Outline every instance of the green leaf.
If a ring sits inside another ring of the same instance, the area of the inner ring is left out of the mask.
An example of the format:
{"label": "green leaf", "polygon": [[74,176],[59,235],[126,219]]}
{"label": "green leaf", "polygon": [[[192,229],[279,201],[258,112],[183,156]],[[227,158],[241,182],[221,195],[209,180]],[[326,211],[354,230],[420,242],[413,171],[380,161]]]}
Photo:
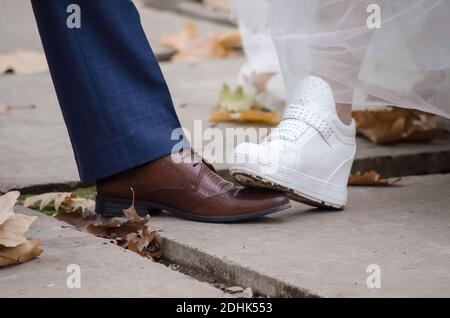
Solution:
{"label": "green leaf", "polygon": [[246,95],[242,86],[238,86],[235,91],[231,91],[230,87],[225,83],[220,94],[219,103],[219,108],[222,108],[229,112],[240,112],[249,111],[254,103],[253,99],[254,98]]}

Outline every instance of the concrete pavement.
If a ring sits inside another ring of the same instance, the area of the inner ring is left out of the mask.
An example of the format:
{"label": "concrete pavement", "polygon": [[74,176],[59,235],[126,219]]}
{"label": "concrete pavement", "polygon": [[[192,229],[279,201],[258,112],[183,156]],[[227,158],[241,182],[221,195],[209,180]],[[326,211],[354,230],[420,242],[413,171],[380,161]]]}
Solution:
{"label": "concrete pavement", "polygon": [[[189,222],[162,215],[153,218],[154,224],[163,230],[160,237],[165,257],[174,262],[208,271],[234,284],[252,287],[254,291],[271,296],[360,296],[364,297],[431,296],[450,296],[450,283],[448,271],[450,267],[449,233],[450,225],[450,175],[434,175],[430,176],[404,178],[400,185],[389,188],[351,188],[349,208],[343,213],[335,213],[315,210],[300,204],[294,204],[290,210],[253,222],[230,225],[214,225]],[[44,252],[40,258],[29,263],[0,270],[1,291],[0,296],[79,296],[96,296],[221,297],[222,293],[214,288],[146,260],[95,237],[62,226],[57,220],[41,216],[33,226],[31,234],[41,238]],[[38,192],[77,186],[78,178],[70,144],[53,88],[49,74],[0,76],[0,101],[12,105],[37,105],[34,109],[14,109],[0,116],[0,193],[15,188]],[[194,120],[201,120],[204,129],[209,128],[208,117],[217,100],[223,83],[235,84],[238,71],[244,60],[238,58],[228,60],[178,64],[162,63],[162,68],[172,94],[177,112],[184,126],[194,132]],[[394,146],[377,146],[358,138],[358,152],[354,170],[377,169],[385,176],[450,172],[450,136],[447,131],[437,140],[424,144],[398,144]],[[0,51],[17,47],[42,50],[28,0],[0,0]],[[185,17],[172,12],[159,12],[149,8],[140,8],[144,28],[156,52],[160,49],[157,43],[162,32],[175,33],[184,25]],[[69,290],[65,284],[67,263],[79,263],[85,276],[82,290]],[[367,268],[371,264],[380,265],[381,289],[369,289],[366,284]],[[226,29],[226,25],[202,21],[198,23],[201,34]],[[228,127],[250,127],[245,125],[220,124],[216,127],[222,131]],[[217,169],[226,169],[226,164],[216,164]]]}
{"label": "concrete pavement", "polygon": [[[65,185],[75,184],[79,180],[69,140],[49,74],[36,74],[34,75],[8,76],[0,77],[0,100],[11,105],[36,105],[36,109],[14,109],[0,116],[0,146],[2,150],[0,158],[0,191],[4,192],[14,188],[37,192],[60,188]],[[210,125],[208,116],[215,106],[223,83],[235,84],[238,71],[243,62],[243,58],[217,61],[207,61],[199,63],[162,63],[162,68],[169,86],[177,112],[183,126],[193,134],[195,120],[202,125],[201,135]],[[440,138],[430,143],[405,143],[392,146],[378,146],[358,137],[358,150],[354,170],[377,169],[384,177],[446,172],[450,171],[450,133],[444,132]],[[252,125],[220,124],[216,127],[224,132],[227,127],[245,128]],[[215,165],[218,170],[226,169],[227,165],[219,162]]]}
{"label": "concrete pavement", "polygon": [[[7,114],[0,116],[0,192],[5,192],[13,188],[17,188],[37,192],[76,186],[79,180],[68,136],[57,101],[50,75],[46,74],[0,76],[0,103],[5,103],[13,107]],[[39,51],[43,51],[29,0],[12,1],[8,0],[0,0],[0,51],[21,48]],[[147,36],[152,44],[155,54],[160,55],[166,54],[167,50],[160,45],[160,37],[164,34],[173,34],[182,29],[188,18],[171,12],[155,10],[138,6],[141,16],[142,24]],[[197,21],[199,36],[226,30],[231,28],[202,21]],[[180,70],[175,66],[165,64],[170,68],[164,73],[171,72],[170,86],[176,91],[177,84],[185,88],[185,83],[177,81],[177,73],[184,71],[183,66]],[[35,105],[35,109],[25,108],[13,108],[16,106],[28,106]],[[216,89],[220,90],[221,82],[219,82]]]}
{"label": "concrete pavement", "polygon": [[[397,186],[380,188],[351,188],[348,208],[342,212],[330,212],[311,208],[305,205],[292,202],[291,209],[261,219],[238,224],[210,224],[185,221],[164,213],[152,217],[153,226],[160,229],[159,239],[164,258],[168,261],[217,277],[231,285],[250,287],[258,294],[274,297],[450,297],[450,247],[450,175],[431,175],[429,176],[404,178]],[[199,282],[120,248],[108,241],[75,230],[54,219],[17,206],[16,212],[39,215],[31,230],[30,235],[41,239],[44,253],[37,259],[26,264],[0,269],[1,297],[74,297],[78,296],[93,297],[223,297],[223,293],[208,284]],[[66,288],[67,274],[65,270],[70,263],[80,265],[83,277],[81,290]],[[379,288],[370,288],[366,280],[378,270]]]}
{"label": "concrete pavement", "polygon": [[[69,140],[49,74],[0,76],[0,102],[15,106],[37,105],[35,109],[20,109],[16,108],[0,116],[0,193],[13,189],[23,189],[28,192],[37,192],[74,187],[79,180]],[[194,133],[194,120],[201,120],[203,131],[211,125],[208,121],[210,112],[216,105],[221,88],[224,83],[236,85],[238,71],[245,61],[243,57],[226,60],[207,61],[196,63],[161,63],[162,69],[168,83],[177,112],[184,127]],[[354,169],[359,170],[377,169],[384,176],[410,175],[450,172],[450,134],[447,132],[439,139],[431,143],[419,144],[408,143],[382,147],[374,145],[362,139],[358,139],[358,151]],[[20,47],[27,49],[42,50],[29,0],[8,1],[0,0],[2,8],[0,15],[0,51]],[[163,33],[173,34],[183,27],[186,17],[173,12],[160,11],[146,7],[139,7],[143,26],[155,50],[159,50],[159,39]],[[198,20],[199,34],[205,34],[227,30],[228,26]],[[223,133],[227,127],[246,128],[251,125],[220,124],[217,126]],[[226,164],[220,162],[215,165],[218,170],[226,169]]]}
{"label": "concrete pavement", "polygon": [[[326,212],[295,203],[291,209],[256,221],[239,224],[219,225],[188,222],[166,215],[153,217],[153,224],[162,229],[163,256],[175,262],[201,268],[231,280],[238,285],[252,287],[254,291],[271,296],[301,297],[306,296],[335,297],[450,297],[450,175],[433,175],[422,177],[405,177],[398,186],[383,188],[350,188],[350,201],[347,209],[342,212]],[[367,269],[373,270],[370,265],[379,266],[381,288],[369,289],[366,281],[370,274]]]}
{"label": "concrete pavement", "polygon": [[[32,226],[29,235],[40,239],[43,252],[40,257],[24,264],[12,266],[0,269],[0,297],[52,297],[156,297],[160,298],[171,297],[191,298],[204,297],[230,297],[209,284],[197,281],[190,277],[172,270],[161,264],[153,262],[134,253],[119,247],[111,242],[77,230],[68,225],[41,213],[16,206],[16,213],[22,213],[39,216]],[[72,272],[68,273],[67,269],[70,264],[79,265],[81,288],[69,288],[66,282]]]}

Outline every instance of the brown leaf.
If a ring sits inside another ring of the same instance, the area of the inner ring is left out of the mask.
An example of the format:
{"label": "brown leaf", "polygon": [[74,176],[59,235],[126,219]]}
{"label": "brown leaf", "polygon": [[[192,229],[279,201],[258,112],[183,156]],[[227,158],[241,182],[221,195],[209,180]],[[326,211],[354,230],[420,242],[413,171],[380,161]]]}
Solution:
{"label": "brown leaf", "polygon": [[224,58],[233,55],[236,48],[240,46],[241,40],[240,33],[236,30],[228,31],[221,33],[212,34],[202,37],[197,37],[197,27],[195,23],[189,20],[186,24],[184,29],[175,35],[166,35],[161,38],[161,43],[166,46],[175,49],[177,52],[173,55],[172,60],[178,62],[182,61],[187,62],[193,62],[206,59],[211,59]]}
{"label": "brown leaf", "polygon": [[349,181],[349,185],[358,186],[389,186],[394,184],[400,181],[401,179],[402,178],[392,179],[381,179],[379,173],[375,171],[371,171],[362,173],[358,171],[358,172],[355,173],[350,175]]}
{"label": "brown leaf", "polygon": [[160,41],[162,45],[178,50],[180,50],[187,46],[191,40],[197,37],[197,25],[192,20],[188,20],[185,25],[184,29],[178,33],[174,35],[163,35]]}
{"label": "brown leaf", "polygon": [[0,247],[0,267],[16,264],[23,263],[41,255],[43,251],[39,246],[40,242],[38,239],[34,239],[30,238],[23,243],[15,247]]}
{"label": "brown leaf", "polygon": [[94,218],[85,218],[80,210],[77,210],[77,211],[65,213],[61,213],[55,216],[55,218],[63,222],[65,222],[73,226],[79,230],[81,231],[85,231],[90,224],[96,219]]}
{"label": "brown leaf", "polygon": [[132,203],[130,207],[128,208],[123,210],[124,216],[130,221],[136,221],[138,222],[144,220],[142,219],[144,218],[140,217],[135,208],[135,195],[134,190],[131,186],[132,198]]}
{"label": "brown leaf", "polygon": [[0,226],[9,218],[14,215],[14,205],[16,204],[17,200],[20,195],[20,192],[16,191],[12,191],[0,196]]}
{"label": "brown leaf", "polygon": [[60,220],[68,223],[80,230],[85,231],[98,237],[114,240],[120,246],[128,249],[143,256],[153,259],[157,258],[159,249],[156,245],[155,240],[157,230],[151,229],[149,216],[141,217],[137,212],[134,205],[134,190],[131,188],[133,199],[131,206],[123,210],[124,217],[105,218],[93,215],[84,214],[79,210],[72,212],[59,214],[56,218]]}
{"label": "brown leaf", "polygon": [[384,109],[372,111],[356,111],[352,113],[357,126],[357,132],[375,143],[384,144],[388,144],[403,141],[427,141],[431,140],[437,136],[439,131],[437,128],[434,115],[428,114],[420,111],[395,107],[389,107]]}
{"label": "brown leaf", "polygon": [[3,103],[0,103],[0,114],[3,114],[9,111],[10,109],[11,108],[7,105]]}
{"label": "brown leaf", "polygon": [[31,51],[27,51],[22,49],[15,49],[5,53],[0,53],[0,74],[14,73],[15,74],[31,74],[44,72],[48,71],[48,68],[45,56],[43,53]]}
{"label": "brown leaf", "polygon": [[156,251],[151,251],[147,252],[145,256],[150,259],[154,261],[155,260],[156,260],[162,256],[162,251],[158,250]]}
{"label": "brown leaf", "polygon": [[4,103],[0,103],[0,115],[4,114],[14,109],[14,110],[18,110],[35,109],[36,107],[36,105],[19,105],[11,106]]}
{"label": "brown leaf", "polygon": [[220,11],[229,13],[232,9],[232,7],[229,1],[225,0],[202,0],[203,4],[208,8],[215,11]]}
{"label": "brown leaf", "polygon": [[241,47],[242,41],[240,31],[236,29],[237,30],[231,30],[225,31],[221,33],[216,34],[217,40],[221,46],[225,48],[226,50],[231,52],[231,51]]}
{"label": "brown leaf", "polygon": [[207,59],[215,59],[224,58],[230,55],[231,51],[227,50],[218,40],[217,36],[213,35],[200,38],[196,38],[190,41],[184,46],[179,48],[177,52],[172,56],[172,61],[177,62],[195,62]]}

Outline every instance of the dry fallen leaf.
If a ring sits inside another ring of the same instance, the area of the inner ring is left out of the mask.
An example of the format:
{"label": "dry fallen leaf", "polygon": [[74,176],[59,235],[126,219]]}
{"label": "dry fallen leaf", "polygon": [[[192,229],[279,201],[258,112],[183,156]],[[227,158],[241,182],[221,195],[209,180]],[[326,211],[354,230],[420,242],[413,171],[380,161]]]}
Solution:
{"label": "dry fallen leaf", "polygon": [[79,210],[73,212],[58,214],[56,218],[72,225],[81,231],[85,231],[98,237],[114,240],[120,246],[153,260],[159,257],[161,254],[155,240],[157,231],[150,226],[150,216],[141,217],[137,212],[134,205],[134,192],[132,189],[133,197],[133,204],[128,208],[123,210],[124,216],[122,217],[107,218],[91,215],[85,215]]}
{"label": "dry fallen leaf", "polygon": [[160,40],[161,44],[170,48],[177,49],[182,48],[188,45],[190,41],[197,37],[197,33],[198,33],[196,24],[192,20],[188,20],[185,25],[184,29],[183,29],[178,33],[174,35],[163,35]]}
{"label": "dry fallen leaf", "polygon": [[18,197],[19,197],[20,193],[16,191],[12,191],[0,197],[0,245],[7,247],[14,247],[21,244],[25,243],[27,239],[26,238],[25,233],[37,217],[32,217],[21,214],[15,214],[13,209]]}
{"label": "dry fallen leaf", "polygon": [[68,192],[53,192],[51,193],[46,193],[29,197],[25,199],[24,203],[24,207],[30,207],[40,202],[39,209],[39,210],[43,210],[44,209],[50,204],[54,201],[55,211],[59,212],[60,207],[63,202],[70,199],[72,195],[72,193]]}
{"label": "dry fallen leaf", "polygon": [[39,52],[29,51],[21,49],[15,49],[7,52],[0,53],[0,74],[6,74],[10,73],[17,74],[31,74],[44,72],[48,71],[48,68],[45,56],[44,54]]}
{"label": "dry fallen leaf", "polygon": [[353,116],[356,122],[358,133],[364,136],[375,143],[386,144],[402,141],[427,141],[431,140],[437,136],[439,132],[433,115],[422,112],[417,110],[405,109],[394,107],[389,107],[385,109],[370,111],[357,111],[353,112]]}
{"label": "dry fallen leaf", "polygon": [[14,205],[16,204],[17,200],[20,195],[20,192],[16,191],[12,191],[0,196],[0,225],[1,225],[9,218],[14,215]]}
{"label": "dry fallen leaf", "polygon": [[379,173],[375,171],[371,171],[362,173],[358,171],[358,172],[355,173],[350,175],[349,181],[349,185],[358,186],[389,186],[395,184],[401,180],[401,178],[391,179],[381,179]]}
{"label": "dry fallen leaf", "polygon": [[94,201],[89,199],[83,198],[73,197],[73,194],[72,197],[67,201],[63,202],[62,206],[66,209],[68,209],[71,211],[75,211],[79,210],[83,213],[88,210],[88,208],[92,207],[95,203]]}
{"label": "dry fallen leaf", "polygon": [[18,191],[12,191],[0,196],[0,267],[15,264],[22,263],[40,255],[42,251],[39,246],[39,240],[25,237],[25,233],[37,217],[28,216],[14,213],[14,206],[20,194]]}
{"label": "dry fallen leaf", "polygon": [[0,103],[0,115],[1,115],[13,110],[21,110],[32,109],[36,108],[36,105],[19,105],[11,106],[4,103]]}
{"label": "dry fallen leaf", "polygon": [[234,113],[227,112],[222,110],[216,110],[211,113],[210,120],[213,122],[227,122],[231,121],[244,122],[251,122],[264,123],[275,126],[275,125],[279,124],[282,118],[277,112],[272,112],[256,110],[252,110],[244,112]]}
{"label": "dry fallen leaf", "polygon": [[41,255],[43,251],[39,245],[40,241],[37,239],[30,238],[23,243],[15,247],[4,247],[0,246],[0,267],[16,264],[18,264],[26,262]]}
{"label": "dry fallen leaf", "polygon": [[0,103],[0,114],[3,114],[9,111],[10,109],[11,108],[7,105],[3,103]]}
{"label": "dry fallen leaf", "polygon": [[210,10],[220,11],[228,13],[231,12],[232,8],[231,4],[229,1],[223,0],[202,0],[202,2],[206,7],[212,9]]}
{"label": "dry fallen leaf", "polygon": [[0,227],[0,245],[7,247],[14,247],[19,245],[25,243],[27,239],[25,233],[28,229],[31,224],[35,221],[37,217],[28,216],[21,214],[12,214]]}
{"label": "dry fallen leaf", "polygon": [[218,107],[211,113],[210,120],[213,122],[226,122],[230,121],[249,122],[255,122],[264,123],[272,125],[277,125],[282,119],[280,115],[276,112],[263,107],[254,101],[253,96],[246,95],[242,87],[238,86],[234,91],[230,90],[229,86],[225,84],[222,90],[219,98]]}
{"label": "dry fallen leaf", "polygon": [[92,217],[87,217],[83,215],[83,213],[79,210],[75,211],[66,213],[62,213],[55,215],[55,218],[61,221],[69,224],[73,226],[77,229],[81,231],[86,231],[87,227],[96,219]]}
{"label": "dry fallen leaf", "polygon": [[79,198],[71,192],[51,192],[29,197],[25,199],[24,203],[24,207],[29,207],[33,206],[38,203],[40,203],[39,210],[43,210],[44,209],[53,202],[54,204],[55,212],[60,212],[61,208],[71,211],[81,210],[83,212],[96,203],[92,200],[83,198]]}
{"label": "dry fallen leaf", "polygon": [[241,38],[238,30],[226,31],[227,32],[213,34],[203,37],[198,37],[197,25],[192,21],[188,20],[183,30],[174,35],[164,35],[161,39],[162,44],[177,51],[173,56],[171,60],[176,61],[193,62],[206,59],[210,59],[225,58],[233,55],[241,43]]}
{"label": "dry fallen leaf", "polygon": [[135,189],[131,188],[132,196],[132,203],[130,207],[126,209],[123,210],[123,211],[125,218],[126,218],[131,221],[135,221],[139,222],[144,220],[137,212],[135,208],[135,195],[134,190]]}

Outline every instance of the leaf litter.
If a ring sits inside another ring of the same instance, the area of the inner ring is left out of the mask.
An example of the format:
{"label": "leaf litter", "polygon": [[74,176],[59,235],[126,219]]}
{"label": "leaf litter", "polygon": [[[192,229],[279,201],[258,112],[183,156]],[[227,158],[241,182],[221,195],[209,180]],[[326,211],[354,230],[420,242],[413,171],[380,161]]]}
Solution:
{"label": "leaf litter", "polygon": [[404,109],[396,107],[389,107],[371,111],[354,111],[353,116],[355,120],[357,128],[357,132],[374,143],[381,144],[390,144],[404,141],[409,142],[423,142],[430,141],[437,137],[439,133],[434,115],[426,113],[421,111],[409,109]]}
{"label": "leaf litter", "polygon": [[348,184],[354,186],[391,186],[398,183],[402,178],[382,179],[380,175],[377,171],[371,170],[373,171],[363,172],[359,171],[350,175],[349,182]]}
{"label": "leaf litter", "polygon": [[31,51],[18,48],[6,52],[0,53],[0,74],[31,74],[47,72],[48,68],[47,62],[44,54],[40,52]]}
{"label": "leaf litter", "polygon": [[0,267],[23,263],[40,256],[43,250],[40,247],[40,241],[35,238],[30,238],[25,235],[31,224],[38,218],[34,216],[29,216],[22,214],[16,214],[14,211],[14,207],[20,195],[19,191],[12,191],[0,196]]}
{"label": "leaf litter", "polygon": [[80,210],[81,213],[84,213],[87,209],[96,203],[92,200],[78,197],[74,194],[70,192],[52,192],[33,196],[26,198],[23,204],[25,208],[36,206],[38,205],[38,209],[41,211],[45,209],[51,205],[54,205],[50,209],[54,209],[55,215],[59,213],[62,209],[65,212],[74,212]]}
{"label": "leaf litter", "polygon": [[244,92],[244,88],[242,86],[238,86],[235,90],[231,90],[229,86],[226,83],[223,87],[219,97],[218,106],[213,111],[210,116],[210,121],[214,123],[234,121],[239,122],[244,122],[265,123],[271,125],[276,125],[280,122],[282,118],[277,112],[272,110],[257,102],[256,101],[253,94]]}
{"label": "leaf litter", "polygon": [[232,30],[216,33],[201,37],[198,36],[198,29],[196,23],[190,20],[188,20],[182,30],[176,34],[170,35],[163,35],[160,41],[162,45],[173,49],[177,52],[172,56],[171,60],[175,62],[194,62],[207,59],[218,59],[232,57],[241,46],[241,41],[240,32],[237,30]]}
{"label": "leaf litter", "polygon": [[0,115],[10,112],[12,110],[19,110],[32,109],[36,108],[36,105],[28,105],[12,106],[5,103],[1,103],[0,101]]}
{"label": "leaf litter", "polygon": [[[353,111],[352,115],[356,123],[357,133],[374,143],[379,144],[393,144],[401,142],[429,142],[439,136],[440,130],[437,124],[436,116],[422,111],[391,106],[387,106],[374,109],[369,109]],[[271,73],[253,73],[243,77],[245,87],[253,87],[258,95],[258,101],[268,107],[283,107],[286,103],[286,92],[282,89],[284,85],[279,86],[281,77],[279,74]]]}
{"label": "leaf litter", "polygon": [[131,189],[133,197],[133,201],[130,207],[123,210],[124,216],[120,217],[107,218],[99,216],[87,208],[84,210],[80,207],[69,212],[56,214],[56,218],[73,226],[78,230],[87,232],[96,236],[111,240],[118,245],[124,248],[134,252],[153,261],[157,259],[162,255],[156,240],[156,235],[158,230],[152,228],[150,222],[150,216],[141,217],[137,212],[134,204],[135,198],[133,189]]}

